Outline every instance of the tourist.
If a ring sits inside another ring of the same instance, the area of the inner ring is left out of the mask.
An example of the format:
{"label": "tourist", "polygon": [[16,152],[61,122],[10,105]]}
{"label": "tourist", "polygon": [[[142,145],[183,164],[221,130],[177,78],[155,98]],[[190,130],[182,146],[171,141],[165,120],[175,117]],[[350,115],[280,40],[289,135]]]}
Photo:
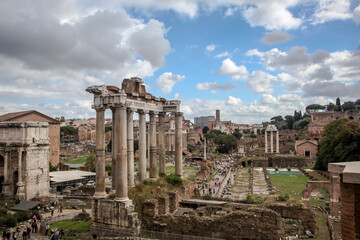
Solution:
{"label": "tourist", "polygon": [[51,210],[51,217],[53,217],[54,211],[53,207]]}
{"label": "tourist", "polygon": [[10,240],[11,234],[10,230],[7,230],[6,235],[6,239],[9,240]]}
{"label": "tourist", "polygon": [[29,238],[30,240],[31,236],[31,229],[29,225],[27,228],[27,238]]}
{"label": "tourist", "polygon": [[45,232],[45,236],[47,236],[48,232],[50,227],[48,223],[46,226]]}
{"label": "tourist", "polygon": [[13,240],[16,240],[18,235],[17,236],[17,232],[15,231],[14,231],[12,236],[13,238]]}
{"label": "tourist", "polygon": [[23,229],[23,235],[22,233],[23,240],[26,240],[27,238],[27,229],[25,226]]}
{"label": "tourist", "polygon": [[8,231],[4,230],[2,235],[2,239],[5,239],[6,237],[6,232]]}
{"label": "tourist", "polygon": [[64,236],[64,230],[65,229],[61,228],[60,233],[60,238],[63,238]]}

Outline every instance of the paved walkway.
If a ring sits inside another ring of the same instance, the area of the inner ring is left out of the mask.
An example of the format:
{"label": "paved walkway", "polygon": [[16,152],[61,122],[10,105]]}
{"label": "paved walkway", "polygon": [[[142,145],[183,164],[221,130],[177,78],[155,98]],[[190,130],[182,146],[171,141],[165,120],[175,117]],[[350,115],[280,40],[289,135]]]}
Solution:
{"label": "paved walkway", "polygon": [[[82,210],[80,209],[63,209],[62,213],[58,212],[58,210],[55,210],[53,216],[51,216],[51,212],[48,212],[46,213],[42,211],[40,213],[43,217],[43,221],[47,219],[49,219],[61,216],[75,216],[80,213],[81,213]],[[50,236],[44,236],[43,234],[39,233],[40,227],[40,223],[38,220],[38,232],[36,233],[31,233],[31,239],[39,240],[50,239]],[[20,233],[17,239],[22,239],[22,235],[23,229],[26,225],[31,225],[29,224],[33,221],[32,220],[28,220],[28,223],[20,225]],[[86,212],[91,215],[91,209],[86,209]],[[13,230],[17,229],[16,228],[16,227],[12,229]],[[1,236],[0,234],[0,239],[2,239]]]}

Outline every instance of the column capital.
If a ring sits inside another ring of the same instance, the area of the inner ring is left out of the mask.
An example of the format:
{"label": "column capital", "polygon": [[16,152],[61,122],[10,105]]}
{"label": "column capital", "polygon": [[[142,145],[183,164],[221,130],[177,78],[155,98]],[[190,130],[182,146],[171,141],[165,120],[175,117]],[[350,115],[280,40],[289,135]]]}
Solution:
{"label": "column capital", "polygon": [[166,114],[166,112],[159,112],[158,115],[164,117]]}
{"label": "column capital", "polygon": [[129,114],[131,114],[135,111],[131,108],[127,107],[127,113]]}
{"label": "column capital", "polygon": [[183,112],[177,112],[176,111],[175,116],[183,116]]}
{"label": "column capital", "polygon": [[107,109],[106,107],[102,106],[95,106],[94,108],[97,112],[104,111]]}
{"label": "column capital", "polygon": [[136,111],[140,114],[148,114],[149,112],[149,111],[141,109],[139,109]]}

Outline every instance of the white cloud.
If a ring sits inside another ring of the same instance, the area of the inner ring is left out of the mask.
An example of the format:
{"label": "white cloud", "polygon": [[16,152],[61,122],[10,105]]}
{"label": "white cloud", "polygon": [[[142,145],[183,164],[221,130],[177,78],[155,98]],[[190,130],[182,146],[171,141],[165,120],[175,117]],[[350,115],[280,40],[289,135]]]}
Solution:
{"label": "white cloud", "polygon": [[272,82],[277,80],[277,78],[268,73],[267,73],[260,70],[257,71],[253,71],[247,80],[247,87],[252,89],[254,92],[259,93],[269,93],[273,92],[272,86]]}
{"label": "white cloud", "polygon": [[226,75],[231,75],[233,79],[239,79],[248,73],[246,67],[242,65],[238,66],[229,58],[226,59],[222,61],[222,65],[219,70],[219,74]]}
{"label": "white cloud", "polygon": [[252,27],[260,26],[264,26],[267,30],[282,29],[294,29],[298,28],[301,24],[302,20],[298,18],[295,18],[292,14],[287,8],[291,7],[296,5],[297,1],[295,0],[291,0],[287,1],[258,1],[256,6],[252,6],[247,8],[243,13],[245,17]]}
{"label": "white cloud", "polygon": [[216,82],[203,82],[205,83],[200,83],[196,84],[195,88],[199,90],[212,90],[214,91],[215,94],[216,90],[221,90],[225,91],[235,89],[236,87],[235,85],[228,83],[227,82],[223,84],[223,85]]}
{"label": "white cloud", "polygon": [[344,20],[352,18],[352,14],[350,12],[350,0],[342,0],[338,1],[330,0],[318,0],[318,7],[315,12],[313,18],[314,18],[313,23],[315,24],[324,23],[328,21],[335,20]]}
{"label": "white cloud", "polygon": [[231,7],[227,8],[227,9],[225,13],[225,15],[226,17],[231,16],[237,11],[238,11],[238,8],[236,7]]}
{"label": "white cloud", "polygon": [[261,101],[261,103],[266,105],[267,104],[276,104],[278,103],[277,99],[270,94],[262,94]]}
{"label": "white cloud", "polygon": [[216,46],[215,44],[209,44],[211,45],[207,45],[205,49],[206,52],[209,53],[215,50]]}
{"label": "white cloud", "polygon": [[177,93],[174,95],[174,99],[178,99],[179,97],[179,93]]}
{"label": "white cloud", "polygon": [[360,23],[360,5],[356,7],[353,12],[353,17],[357,23]]}
{"label": "white cloud", "polygon": [[266,32],[264,37],[261,38],[262,43],[270,45],[273,44],[281,43],[286,42],[292,39],[293,37],[286,32],[278,31],[279,30],[275,30],[271,32]]}
{"label": "white cloud", "polygon": [[226,51],[221,53],[220,53],[215,56],[217,58],[229,57],[231,55]]}
{"label": "white cloud", "polygon": [[169,93],[171,92],[174,85],[178,82],[185,78],[185,76],[183,75],[174,75],[170,72],[164,72],[156,81],[156,87],[162,91],[164,93]]}
{"label": "white cloud", "polygon": [[227,100],[226,99],[226,104],[229,105],[239,106],[239,105],[243,104],[243,102],[240,98],[232,97],[234,96],[229,96]]}

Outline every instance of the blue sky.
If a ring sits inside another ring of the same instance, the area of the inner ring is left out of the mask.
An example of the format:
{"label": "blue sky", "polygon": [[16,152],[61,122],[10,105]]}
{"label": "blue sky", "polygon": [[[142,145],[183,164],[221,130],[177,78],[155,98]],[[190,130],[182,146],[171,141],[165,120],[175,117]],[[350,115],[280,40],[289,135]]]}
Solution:
{"label": "blue sky", "polygon": [[48,1],[44,0],[26,1],[0,1],[0,114],[35,109],[53,117],[80,118],[94,117],[95,113],[91,108],[92,96],[84,91],[87,86],[104,84],[120,86],[123,78],[137,76],[142,78],[150,93],[170,99],[178,99],[182,101],[181,109],[188,120],[198,116],[214,115],[216,109],[221,109],[221,120],[231,120],[237,123],[259,123],[277,115],[290,115],[313,103],[326,104],[340,97],[342,101],[354,101],[360,97],[360,1],[342,0],[274,0],[270,2],[266,0],[219,0],[122,0],[88,1],[82,0]]}

